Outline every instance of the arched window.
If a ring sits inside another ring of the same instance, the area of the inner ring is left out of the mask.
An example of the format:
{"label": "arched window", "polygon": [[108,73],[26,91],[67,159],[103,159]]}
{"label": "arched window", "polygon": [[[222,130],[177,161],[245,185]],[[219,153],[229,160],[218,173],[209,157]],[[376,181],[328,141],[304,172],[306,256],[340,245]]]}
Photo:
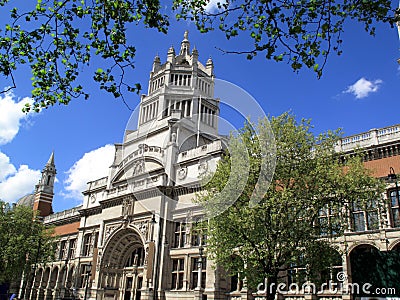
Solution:
{"label": "arched window", "polygon": [[135,248],[128,257],[125,263],[124,267],[141,266],[143,266],[144,260],[144,248],[142,247],[138,247],[140,248]]}

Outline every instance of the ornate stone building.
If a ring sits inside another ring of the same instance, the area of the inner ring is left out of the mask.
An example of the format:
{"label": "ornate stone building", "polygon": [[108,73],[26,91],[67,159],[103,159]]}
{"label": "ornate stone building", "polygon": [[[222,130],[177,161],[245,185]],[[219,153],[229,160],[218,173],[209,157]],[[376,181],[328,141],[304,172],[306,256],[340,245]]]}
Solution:
{"label": "ornate stone building", "polygon": [[[118,299],[122,300],[159,299],[252,299],[245,286],[237,277],[229,278],[202,253],[205,238],[201,230],[193,231],[191,225],[201,218],[202,212],[192,201],[200,187],[199,176],[215,169],[218,160],[225,147],[225,138],[218,135],[219,100],[214,98],[214,77],[212,60],[208,59],[205,65],[199,62],[197,49],[191,50],[187,31],[177,54],[172,46],[168,51],[166,62],[162,64],[159,57],[155,57],[150,75],[148,93],[141,98],[137,129],[126,131],[123,143],[115,145],[115,157],[108,176],[89,182],[84,192],[84,204],[75,208],[53,214],[51,207],[55,169],[53,153],[43,171],[43,175],[34,196],[24,197],[25,204],[33,200],[33,207],[40,210],[47,225],[54,225],[59,239],[56,262],[35,268],[31,286],[26,286],[25,299]],[[351,225],[340,243],[343,253],[338,256],[338,262],[330,270],[330,277],[333,281],[339,271],[347,273],[346,282],[351,282],[355,271],[351,270],[353,254],[394,251],[400,247],[399,195],[397,189],[397,180],[392,177],[383,204],[367,211],[363,208],[354,207],[349,217]],[[400,170],[400,126],[395,126],[371,131],[343,139],[337,150],[350,152],[360,145],[364,150],[366,166],[372,170],[377,177],[386,178],[388,174]],[[349,295],[323,293],[311,297],[327,299],[350,298]],[[290,299],[302,300],[309,296],[291,294]],[[296,273],[303,270],[293,269],[288,277],[296,278]],[[327,211],[321,214],[321,218],[329,218],[331,214]]]}

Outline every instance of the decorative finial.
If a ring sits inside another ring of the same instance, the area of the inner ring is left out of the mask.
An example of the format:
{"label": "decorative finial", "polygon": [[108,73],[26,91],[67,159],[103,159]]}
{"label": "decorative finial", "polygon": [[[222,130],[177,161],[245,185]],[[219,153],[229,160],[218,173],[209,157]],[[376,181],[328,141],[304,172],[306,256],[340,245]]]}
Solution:
{"label": "decorative finial", "polygon": [[187,29],[184,33],[184,39],[187,40],[188,38],[188,33],[189,33]]}
{"label": "decorative finial", "polygon": [[172,44],[168,51],[168,53],[174,53],[175,51],[173,46]]}

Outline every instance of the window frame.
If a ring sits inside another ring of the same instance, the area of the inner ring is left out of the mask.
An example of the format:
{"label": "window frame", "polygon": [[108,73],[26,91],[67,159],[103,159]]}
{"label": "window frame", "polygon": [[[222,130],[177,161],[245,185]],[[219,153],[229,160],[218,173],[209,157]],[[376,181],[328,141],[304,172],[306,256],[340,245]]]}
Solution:
{"label": "window frame", "polygon": [[188,226],[186,222],[182,221],[176,221],[174,225],[175,226],[174,233],[174,237],[173,248],[184,248],[186,244],[187,240],[187,233],[186,235],[187,226]]}
{"label": "window frame", "polygon": [[172,272],[171,281],[171,290],[181,290],[184,288],[185,270],[185,258],[180,257],[178,258],[173,258],[172,261],[172,269],[171,274]]}
{"label": "window frame", "polygon": [[[396,189],[390,189],[388,192],[389,199],[390,203],[389,202],[390,208],[390,219],[392,228],[396,228],[400,227],[400,192],[399,190],[395,188]],[[397,218],[395,218],[396,214],[397,211]]]}
{"label": "window frame", "polygon": [[[193,290],[197,288],[198,274],[198,266],[200,257],[196,257],[191,257],[191,265],[190,284],[190,289]],[[201,284],[201,288],[205,289],[207,276],[206,275],[207,265],[207,261],[206,257],[201,257],[202,261]]]}

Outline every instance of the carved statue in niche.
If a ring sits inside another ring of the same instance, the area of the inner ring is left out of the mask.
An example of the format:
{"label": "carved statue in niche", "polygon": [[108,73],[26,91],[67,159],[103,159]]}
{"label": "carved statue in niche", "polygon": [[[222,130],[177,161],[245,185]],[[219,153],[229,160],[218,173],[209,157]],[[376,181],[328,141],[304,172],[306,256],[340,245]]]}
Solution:
{"label": "carved statue in niche", "polygon": [[147,266],[148,264],[148,260],[149,248],[146,244],[144,251],[145,250],[144,265]]}
{"label": "carved statue in niche", "polygon": [[145,164],[144,160],[139,160],[141,161],[138,161],[134,167],[133,174],[133,176],[136,176],[144,173],[145,171]]}
{"label": "carved statue in niche", "polygon": [[174,131],[171,136],[171,141],[172,143],[176,143],[177,135]]}
{"label": "carved statue in niche", "polygon": [[122,215],[124,219],[126,219],[133,214],[133,199],[130,197],[124,197],[122,205]]}
{"label": "carved statue in niche", "polygon": [[187,168],[186,166],[181,168],[178,171],[178,178],[181,180],[185,179],[187,175]]}

